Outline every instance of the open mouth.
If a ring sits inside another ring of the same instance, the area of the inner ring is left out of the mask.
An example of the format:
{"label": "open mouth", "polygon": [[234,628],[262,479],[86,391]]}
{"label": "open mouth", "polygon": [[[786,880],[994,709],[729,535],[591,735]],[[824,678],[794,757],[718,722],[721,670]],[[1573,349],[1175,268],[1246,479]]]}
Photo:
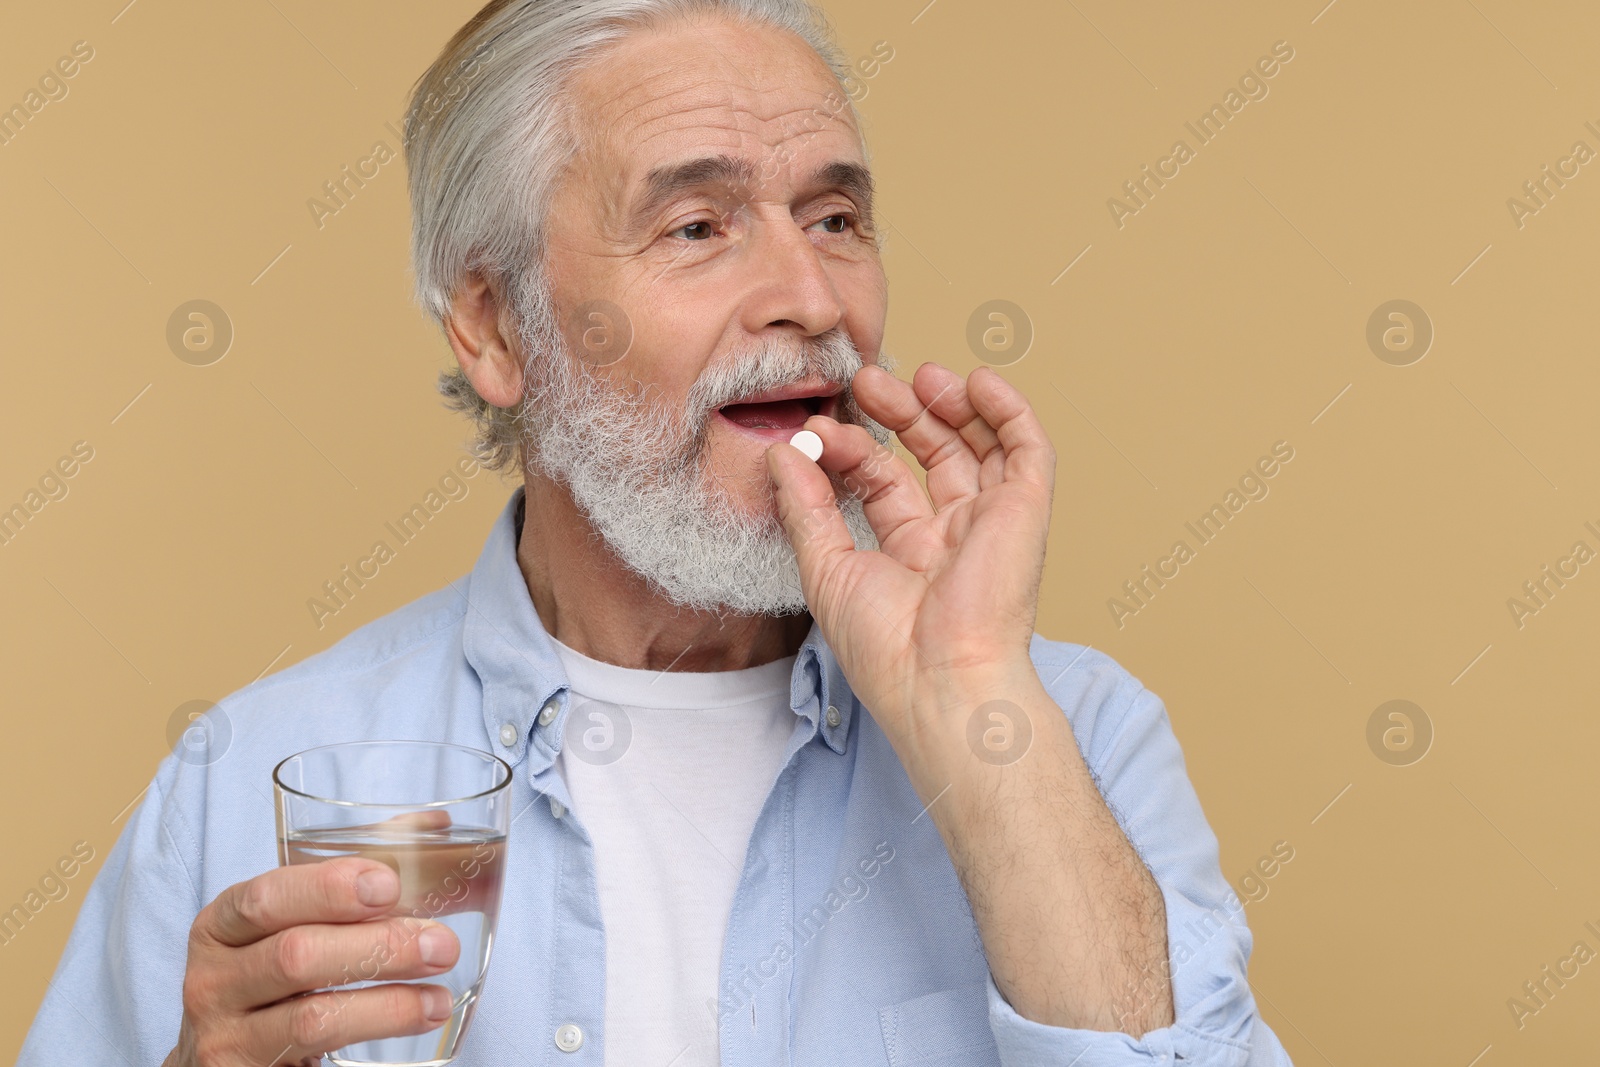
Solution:
{"label": "open mouth", "polygon": [[801,429],[810,416],[820,414],[836,417],[838,402],[838,393],[814,393],[767,400],[729,404],[718,409],[718,416],[739,430],[774,440],[786,440]]}

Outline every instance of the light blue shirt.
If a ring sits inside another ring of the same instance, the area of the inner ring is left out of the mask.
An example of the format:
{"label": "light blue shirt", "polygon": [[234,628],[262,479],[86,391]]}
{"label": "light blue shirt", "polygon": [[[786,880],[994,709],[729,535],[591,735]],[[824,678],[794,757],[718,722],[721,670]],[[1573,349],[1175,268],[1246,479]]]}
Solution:
{"label": "light blue shirt", "polygon": [[[1022,1018],[996,990],[967,899],[943,843],[884,734],[855,698],[815,624],[797,655],[790,686],[795,722],[777,778],[755,823],[725,934],[718,1019],[723,1064],[1062,1067],[1236,1067],[1290,1063],[1276,1037],[1258,1016],[1245,971],[1252,942],[1240,901],[1220,872],[1217,840],[1205,820],[1161,700],[1105,654],[1034,635],[1030,653],[1050,694],[1068,716],[1087,764],[1164,894],[1177,1022],[1142,1036],[1052,1027]],[[159,1065],[178,1039],[188,930],[199,910],[225,888],[277,865],[270,773],[281,758],[314,745],[373,738],[442,740],[494,751],[516,770],[504,903],[481,1001],[457,1062],[464,1067],[600,1067],[604,1060],[605,948],[592,845],[554,764],[569,714],[567,680],[516,563],[523,490],[518,488],[497,520],[472,574],[355,631],[331,648],[232,694],[212,711],[211,748],[169,754],[96,876],[20,1056],[20,1067]],[[576,1052],[559,1051],[554,1033],[570,1023],[585,1035]]]}

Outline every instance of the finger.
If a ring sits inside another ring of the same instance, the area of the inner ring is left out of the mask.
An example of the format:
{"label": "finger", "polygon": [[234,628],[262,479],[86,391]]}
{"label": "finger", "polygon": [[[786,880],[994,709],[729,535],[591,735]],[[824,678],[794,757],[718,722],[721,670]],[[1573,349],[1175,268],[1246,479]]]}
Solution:
{"label": "finger", "polygon": [[288,928],[234,953],[237,983],[221,994],[223,1006],[240,1011],[267,1005],[296,994],[325,987],[385,979],[430,977],[451,969],[460,957],[460,943],[454,932],[442,924],[407,917],[348,924],[309,924]]}
{"label": "finger", "polygon": [[773,481],[779,518],[795,550],[804,593],[813,604],[817,580],[826,570],[828,557],[855,549],[854,541],[839,509],[832,484],[821,468],[792,445],[785,442],[770,445],[765,453],[769,475]]}
{"label": "finger", "polygon": [[993,427],[1004,456],[1004,476],[1006,480],[1024,480],[1049,488],[1054,484],[1055,451],[1040,419],[1024,395],[993,368],[985,366],[975,370],[967,382],[966,398],[986,424]]}
{"label": "finger", "polygon": [[937,509],[979,491],[982,460],[995,445],[991,432],[965,400],[965,385],[958,376],[937,364],[925,363],[915,373],[911,382],[902,381],[876,367],[862,369],[852,383],[852,390],[863,411],[896,433],[900,441],[928,473],[928,491]]}
{"label": "finger", "polygon": [[804,426],[818,435],[823,443],[823,452],[817,463],[824,470],[837,474],[851,493],[863,501],[863,510],[880,544],[886,543],[896,530],[908,523],[932,517],[934,512],[927,494],[907,463],[859,425],[841,423],[829,417],[818,415],[808,419]]}
{"label": "finger", "polygon": [[336,990],[290,999],[250,1015],[246,1021],[246,1040],[253,1062],[275,1064],[323,1054],[363,1041],[425,1033],[442,1025],[450,1016],[454,998],[447,987],[428,984],[389,984],[354,990]]}
{"label": "finger", "polygon": [[448,828],[451,824],[451,817],[448,812],[434,809],[402,813],[378,823],[354,825],[344,829],[355,831],[368,831],[381,834],[390,833],[409,836],[419,831],[434,831]]}
{"label": "finger", "polygon": [[357,922],[387,913],[400,899],[399,876],[387,865],[371,860],[349,857],[273,869],[250,880],[228,887],[197,916],[193,934],[222,945],[235,947],[253,943],[288,927],[317,922]]}
{"label": "finger", "polygon": [[995,429],[973,405],[970,395],[970,380],[939,364],[930,362],[922,365],[914,375],[912,385],[918,396],[927,406],[930,412],[956,432],[971,450],[981,466],[1000,451],[1001,446]]}
{"label": "finger", "polygon": [[365,828],[369,839],[361,858],[382,863],[402,875],[402,895],[389,913],[431,918],[467,911],[486,911],[496,904],[501,885],[497,872],[504,853],[504,840],[472,839],[430,840],[426,849],[416,850],[417,830],[439,830],[451,824],[447,812],[416,812]]}
{"label": "finger", "polygon": [[384,862],[405,873],[402,898],[392,913],[431,919],[453,914],[476,911],[492,912],[496,910],[502,886],[500,872],[504,857],[504,842],[502,838],[499,842],[487,840],[459,840],[432,843],[422,854],[376,850],[367,853],[367,857]]}

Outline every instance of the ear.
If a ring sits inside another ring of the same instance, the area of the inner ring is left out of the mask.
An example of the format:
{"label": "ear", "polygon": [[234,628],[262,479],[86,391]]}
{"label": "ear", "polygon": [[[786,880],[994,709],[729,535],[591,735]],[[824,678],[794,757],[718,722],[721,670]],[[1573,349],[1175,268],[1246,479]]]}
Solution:
{"label": "ear", "polygon": [[450,311],[445,320],[445,331],[462,371],[482,399],[497,407],[513,409],[521,400],[524,386],[522,362],[508,341],[502,323],[510,321],[502,296],[487,280],[474,272],[453,297]]}

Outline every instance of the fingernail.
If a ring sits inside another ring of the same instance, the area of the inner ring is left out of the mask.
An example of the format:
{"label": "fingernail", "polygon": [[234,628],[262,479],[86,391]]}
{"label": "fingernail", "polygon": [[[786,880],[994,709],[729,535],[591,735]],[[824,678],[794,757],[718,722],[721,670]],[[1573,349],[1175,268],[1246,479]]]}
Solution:
{"label": "fingernail", "polygon": [[398,892],[397,878],[393,872],[387,868],[364,871],[356,880],[357,898],[365,905],[377,905],[391,903],[397,898]]}
{"label": "fingernail", "polygon": [[823,443],[819,435],[809,430],[801,430],[789,439],[789,443],[804,454],[815,463],[823,453]]}
{"label": "fingernail", "polygon": [[448,929],[436,924],[426,928],[419,934],[419,951],[424,962],[431,966],[439,966],[448,962],[452,954],[452,935]]}
{"label": "fingernail", "polygon": [[426,1019],[436,1022],[442,1021],[450,1016],[453,1006],[452,996],[443,987],[433,986],[423,988],[424,1012]]}

